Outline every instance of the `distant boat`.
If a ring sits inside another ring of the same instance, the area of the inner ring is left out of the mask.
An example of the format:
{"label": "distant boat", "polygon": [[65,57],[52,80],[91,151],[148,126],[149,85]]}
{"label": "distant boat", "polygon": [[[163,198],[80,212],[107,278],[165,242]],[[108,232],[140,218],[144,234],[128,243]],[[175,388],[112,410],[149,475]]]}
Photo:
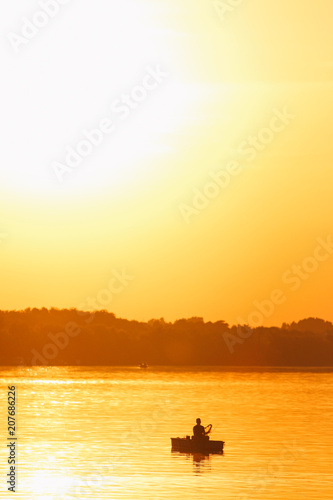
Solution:
{"label": "distant boat", "polygon": [[208,437],[204,439],[194,439],[187,435],[186,438],[171,438],[172,447],[172,451],[176,451],[184,453],[191,453],[214,454],[223,453],[223,450],[225,442],[223,441],[214,441],[209,439]]}
{"label": "distant boat", "polygon": [[148,365],[145,361],[144,363],[142,363],[138,366],[142,369],[147,369],[148,367]]}

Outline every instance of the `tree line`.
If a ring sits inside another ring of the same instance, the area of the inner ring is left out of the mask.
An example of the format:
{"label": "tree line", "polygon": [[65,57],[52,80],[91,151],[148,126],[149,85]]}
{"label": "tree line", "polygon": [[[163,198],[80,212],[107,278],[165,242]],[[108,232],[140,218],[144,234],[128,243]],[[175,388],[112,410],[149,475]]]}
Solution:
{"label": "tree line", "polygon": [[153,365],[270,366],[333,366],[333,326],[331,322],[316,318],[310,318],[277,327],[261,327],[251,328],[246,325],[237,325],[229,326],[225,321],[207,322],[198,317],[167,322],[162,318],[143,322],[118,318],[112,313],[105,311],[86,312],[73,309],[28,309],[21,311],[0,311],[0,365],[5,366],[19,365],[26,366],[61,366],[72,365],[111,366],[138,365],[143,362]]}

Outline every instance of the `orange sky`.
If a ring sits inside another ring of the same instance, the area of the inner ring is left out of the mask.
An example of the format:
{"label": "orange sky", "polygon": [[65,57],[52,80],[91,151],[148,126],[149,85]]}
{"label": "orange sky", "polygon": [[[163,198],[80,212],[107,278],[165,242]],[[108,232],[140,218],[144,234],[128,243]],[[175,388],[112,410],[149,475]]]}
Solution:
{"label": "orange sky", "polygon": [[[145,320],[159,316],[171,321],[182,317],[203,316],[205,320],[223,319],[232,324],[243,321],[272,326],[314,315],[333,321],[329,300],[332,295],[333,251],[329,243],[332,232],[332,79],[333,71],[331,22],[333,7],[331,0],[258,1],[246,0],[222,15],[210,0],[121,1],[111,6],[102,0],[64,5],[52,22],[36,31],[32,39],[21,45],[8,35],[0,46],[3,63],[0,128],[3,141],[0,192],[0,267],[2,286],[0,309],[35,307],[77,307],[91,303],[124,317]],[[22,15],[33,20],[37,9],[23,12],[14,5],[6,5],[6,33],[22,34]],[[134,278],[114,281],[115,272]]]}

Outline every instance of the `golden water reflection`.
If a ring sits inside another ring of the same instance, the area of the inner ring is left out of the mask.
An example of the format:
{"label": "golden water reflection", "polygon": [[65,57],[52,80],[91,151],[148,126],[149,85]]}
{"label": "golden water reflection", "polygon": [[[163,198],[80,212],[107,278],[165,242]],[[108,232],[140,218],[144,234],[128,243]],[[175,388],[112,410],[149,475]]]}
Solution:
{"label": "golden water reflection", "polygon": [[[18,491],[15,496],[20,499],[147,499],[216,499],[261,500],[332,499],[333,373],[328,370],[250,370],[152,369],[144,371],[133,368],[75,368],[2,369],[0,373],[3,396],[0,401],[2,442],[0,470],[2,478],[2,495],[6,494],[5,476],[7,472],[6,452],[6,391],[8,385],[16,385],[18,397]],[[198,415],[205,425],[212,422],[214,429],[212,438],[225,440],[224,455],[183,454],[171,451],[170,437],[189,435]]]}

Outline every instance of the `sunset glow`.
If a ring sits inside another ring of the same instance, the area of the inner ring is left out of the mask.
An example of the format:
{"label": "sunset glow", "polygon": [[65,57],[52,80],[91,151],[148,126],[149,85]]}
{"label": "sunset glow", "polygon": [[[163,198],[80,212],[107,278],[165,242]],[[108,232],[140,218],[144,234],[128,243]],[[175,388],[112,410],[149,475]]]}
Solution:
{"label": "sunset glow", "polygon": [[[332,3],[322,0],[316,3],[245,1],[222,16],[214,2],[169,0],[164,2],[122,0],[113,11],[100,0],[79,9],[74,1],[62,6],[56,18],[15,52],[9,38],[0,48],[7,76],[1,85],[3,155],[0,194],[0,268],[3,290],[2,309],[23,309],[27,307],[78,307],[108,288],[114,269],[133,277],[122,292],[97,301],[97,307],[129,319],[146,320],[163,317],[170,322],[182,317],[201,316],[207,320],[275,325],[311,316],[333,321],[329,298],[332,294],[333,251],[331,247],[332,181],[332,55]],[[15,6],[8,4],[3,8],[8,19],[14,19]],[[21,31],[20,20],[10,28]],[[33,20],[33,9],[25,17]]]}

